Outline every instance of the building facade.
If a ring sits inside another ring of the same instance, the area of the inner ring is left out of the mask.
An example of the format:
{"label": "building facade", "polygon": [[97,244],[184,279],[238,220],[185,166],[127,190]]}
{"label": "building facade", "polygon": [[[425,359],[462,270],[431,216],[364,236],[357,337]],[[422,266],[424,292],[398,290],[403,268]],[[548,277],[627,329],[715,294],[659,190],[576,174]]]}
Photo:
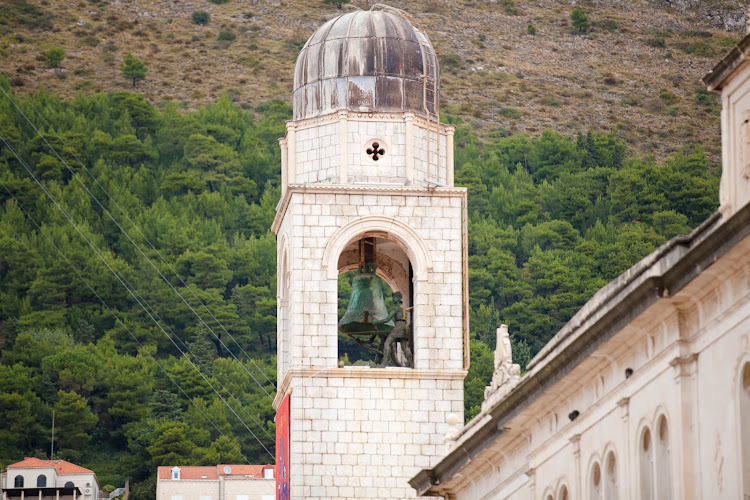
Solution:
{"label": "building facade", "polygon": [[226,465],[222,464],[215,466],[159,466],[157,474],[157,485],[156,496],[157,500],[276,500],[275,490],[274,465]]}
{"label": "building facade", "polygon": [[64,500],[73,499],[91,500],[99,498],[99,486],[95,473],[90,470],[63,460],[46,460],[27,457],[22,461],[9,465],[0,478],[3,500],[14,498],[31,498]]}
{"label": "building facade", "polygon": [[704,80],[710,90],[722,92],[723,167],[719,211],[688,235],[672,239],[594,295],[529,364],[524,377],[508,376],[512,361],[502,354],[481,412],[464,427],[451,434],[450,450],[437,464],[420,472],[410,481],[420,495],[467,500],[531,499],[550,500],[584,499],[750,499],[750,203],[750,67],[747,56],[750,40],[747,36]]}
{"label": "building facade", "polygon": [[[463,382],[468,364],[467,333],[466,189],[453,187],[453,127],[438,123],[439,74],[436,55],[427,37],[396,11],[355,11],[329,21],[308,40],[295,64],[294,117],[280,142],[282,154],[282,196],[272,228],[278,240],[278,394],[273,406],[277,409],[289,397],[289,451],[276,462],[286,464],[278,474],[288,480],[289,498],[322,499],[381,498],[415,498],[407,480],[421,469],[432,466],[445,451],[446,417],[452,413],[463,416]],[[339,345],[338,280],[340,273],[352,271],[362,274],[366,268],[386,282],[392,292],[399,292],[403,317],[394,317],[398,338],[382,335],[369,349],[379,353],[369,366],[347,366]]]}

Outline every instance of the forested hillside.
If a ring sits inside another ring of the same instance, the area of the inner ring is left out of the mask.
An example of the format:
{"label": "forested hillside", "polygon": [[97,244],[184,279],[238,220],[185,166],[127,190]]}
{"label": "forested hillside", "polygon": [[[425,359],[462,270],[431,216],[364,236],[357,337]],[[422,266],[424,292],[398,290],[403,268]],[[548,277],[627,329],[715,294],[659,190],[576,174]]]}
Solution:
{"label": "forested hillside", "polygon": [[[244,110],[226,95],[207,107],[181,113],[174,104],[153,105],[138,93],[118,92],[82,95],[70,100],[39,92],[17,97],[5,78],[0,83],[0,345],[0,466],[4,466],[26,455],[47,456],[53,410],[56,424],[56,455],[95,469],[102,484],[118,485],[130,477],[135,499],[149,498],[158,464],[270,463],[274,430],[271,403],[275,389],[275,239],[269,228],[279,196],[280,155],[277,142],[292,111],[286,104],[272,100]],[[549,131],[526,136],[501,133],[479,141],[468,124],[459,121],[456,136],[456,183],[469,187],[472,369],[466,383],[466,417],[476,414],[492,369],[493,332],[500,322],[509,323],[516,361],[524,364],[596,290],[671,237],[689,231],[717,208],[719,167],[709,163],[700,148],[685,149],[662,161],[636,155],[612,132],[579,130],[568,136]]]}

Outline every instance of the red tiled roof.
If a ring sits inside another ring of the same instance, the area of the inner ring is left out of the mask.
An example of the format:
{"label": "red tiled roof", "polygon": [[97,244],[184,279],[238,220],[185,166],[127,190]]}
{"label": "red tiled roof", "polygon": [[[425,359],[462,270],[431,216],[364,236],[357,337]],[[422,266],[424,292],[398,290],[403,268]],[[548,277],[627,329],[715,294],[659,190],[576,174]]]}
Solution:
{"label": "red tiled roof", "polygon": [[[219,475],[231,475],[231,476],[238,475],[246,476],[250,475],[256,478],[264,478],[264,469],[273,469],[274,465],[233,465],[221,464],[216,466]],[[224,474],[224,467],[226,466],[230,467],[231,471],[229,474]]]}
{"label": "red tiled roof", "polygon": [[42,468],[53,467],[58,474],[68,474],[93,473],[93,471],[71,463],[63,460],[44,460],[32,457],[25,457],[23,461],[8,465],[7,469],[16,468]]}
{"label": "red tiled roof", "polygon": [[[219,476],[252,476],[256,478],[264,478],[264,469],[273,469],[274,465],[234,465],[220,464],[216,466],[178,466],[180,469],[180,476],[182,480],[198,480],[202,479],[209,480],[217,480]],[[171,479],[171,472],[174,466],[160,466],[158,469],[158,478],[167,480]],[[229,467],[231,470],[229,474],[224,473],[224,467]]]}
{"label": "red tiled roof", "polygon": [[[216,467],[212,466],[179,466],[181,479],[187,480],[202,479],[209,479],[214,480],[218,479]],[[174,466],[160,466],[158,469],[158,479],[167,479],[167,480],[171,478],[171,471]],[[207,476],[204,478],[201,476]]]}

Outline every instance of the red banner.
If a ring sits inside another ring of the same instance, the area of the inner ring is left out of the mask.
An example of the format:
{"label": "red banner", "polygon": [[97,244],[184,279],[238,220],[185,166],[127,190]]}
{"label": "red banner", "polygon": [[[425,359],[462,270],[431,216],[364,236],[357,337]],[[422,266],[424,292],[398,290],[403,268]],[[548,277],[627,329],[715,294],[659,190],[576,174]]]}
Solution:
{"label": "red banner", "polygon": [[290,421],[290,403],[291,391],[286,396],[279,407],[275,418],[276,430],[276,500],[290,500],[289,473]]}

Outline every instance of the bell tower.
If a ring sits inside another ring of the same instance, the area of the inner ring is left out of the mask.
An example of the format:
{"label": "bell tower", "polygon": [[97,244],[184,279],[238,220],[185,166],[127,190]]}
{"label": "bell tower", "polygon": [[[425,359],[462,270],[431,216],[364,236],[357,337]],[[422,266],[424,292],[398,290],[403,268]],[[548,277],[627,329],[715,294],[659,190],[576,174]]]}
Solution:
{"label": "bell tower", "polygon": [[[292,499],[411,498],[416,496],[407,481],[421,469],[431,467],[444,452],[449,413],[463,420],[463,382],[468,365],[467,189],[453,187],[453,127],[439,122],[439,75],[436,54],[427,36],[394,10],[353,11],[326,22],[308,41],[297,59],[294,78],[294,116],[280,142],[282,154],[282,196],[272,228],[278,241],[278,393],[274,404],[289,422],[277,468]],[[339,284],[351,280],[352,292],[348,312],[339,315]],[[370,359],[348,366],[345,345],[373,355]]]}

